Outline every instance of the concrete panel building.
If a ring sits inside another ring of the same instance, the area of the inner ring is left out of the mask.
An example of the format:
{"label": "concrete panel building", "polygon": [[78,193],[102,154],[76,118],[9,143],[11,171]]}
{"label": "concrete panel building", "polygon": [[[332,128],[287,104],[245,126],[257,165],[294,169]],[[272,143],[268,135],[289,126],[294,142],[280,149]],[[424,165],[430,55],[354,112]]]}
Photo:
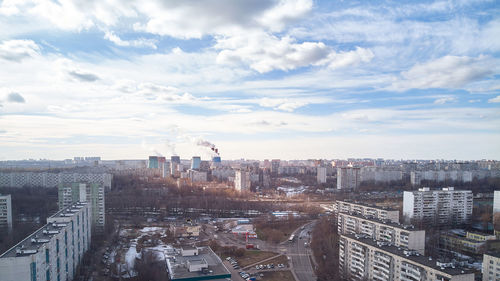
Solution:
{"label": "concrete panel building", "polygon": [[239,191],[250,190],[251,183],[250,178],[250,172],[246,171],[239,170],[235,171],[235,177],[234,182],[235,186],[235,190]]}
{"label": "concrete panel building", "polygon": [[322,183],[326,183],[327,171],[326,167],[317,167],[317,183],[321,184]]}
{"label": "concrete panel building", "polygon": [[45,172],[0,172],[0,187],[56,187],[62,183],[84,182],[89,183],[98,183],[103,185],[106,190],[110,190],[112,182],[112,174],[106,173],[79,173],[63,172],[59,173]]}
{"label": "concrete panel building", "polygon": [[91,205],[84,202],[78,202],[60,211],[47,219],[47,224],[30,235],[0,256],[0,279],[3,281],[18,281],[22,280],[31,281],[50,281],[73,280],[76,269],[82,258],[84,253],[89,249],[91,238]]}
{"label": "concrete panel building", "polygon": [[78,201],[82,201],[86,200],[91,206],[91,215],[92,227],[95,228],[96,233],[101,233],[104,231],[105,221],[105,195],[103,186],[95,183],[67,183],[58,185],[58,195],[59,209],[61,210]]}
{"label": "concrete panel building", "polygon": [[12,229],[12,208],[11,195],[4,195],[0,194],[0,232],[3,231],[11,231]]}
{"label": "concrete panel building", "polygon": [[471,191],[467,190],[456,190],[452,187],[443,188],[442,190],[431,190],[426,187],[421,188],[417,191],[405,191],[403,198],[403,213],[406,222],[422,223],[426,223],[434,225],[449,225],[466,224],[471,220],[473,205],[473,195]]}
{"label": "concrete panel building", "polygon": [[357,214],[369,218],[373,218],[381,220],[386,220],[395,223],[399,223],[399,210],[375,206],[357,202],[353,202],[337,200],[334,204],[335,213],[346,213]]}
{"label": "concrete panel building", "polygon": [[387,242],[398,247],[403,247],[407,249],[414,250],[421,254],[425,254],[425,231],[416,229],[412,226],[380,220],[372,218],[368,219],[359,215],[343,213],[339,213],[338,218],[338,234],[361,234],[374,240],[378,241]]}
{"label": "concrete panel building", "polygon": [[401,170],[391,169],[379,167],[362,167],[360,170],[360,182],[367,181],[372,181],[378,183],[387,183],[393,181],[401,181],[403,178],[403,174]]}
{"label": "concrete panel building", "polygon": [[390,245],[386,242],[377,241],[360,235],[341,235],[339,242],[339,270],[344,277],[349,280],[399,281],[437,280],[444,281],[474,281],[474,273],[461,268],[460,265],[449,263],[444,263],[422,255],[415,251],[410,250],[406,250],[396,246]]}
{"label": "concrete panel building", "polygon": [[360,178],[360,168],[358,167],[340,167],[338,168],[337,169],[337,189],[355,189],[359,187],[361,181]]}
{"label": "concrete panel building", "polygon": [[496,252],[497,253],[488,253],[483,255],[482,274],[483,272],[483,281],[495,281],[500,280],[500,253]]}

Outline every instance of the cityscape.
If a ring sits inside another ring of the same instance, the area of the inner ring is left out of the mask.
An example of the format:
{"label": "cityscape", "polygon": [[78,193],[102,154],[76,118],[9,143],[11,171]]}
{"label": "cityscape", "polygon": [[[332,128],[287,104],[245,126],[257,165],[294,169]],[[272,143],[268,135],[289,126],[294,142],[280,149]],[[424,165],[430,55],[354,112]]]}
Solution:
{"label": "cityscape", "polygon": [[500,281],[500,4],[492,0],[356,1],[306,0],[208,0],[186,1],[164,0],[0,0],[0,281],[468,281]]}

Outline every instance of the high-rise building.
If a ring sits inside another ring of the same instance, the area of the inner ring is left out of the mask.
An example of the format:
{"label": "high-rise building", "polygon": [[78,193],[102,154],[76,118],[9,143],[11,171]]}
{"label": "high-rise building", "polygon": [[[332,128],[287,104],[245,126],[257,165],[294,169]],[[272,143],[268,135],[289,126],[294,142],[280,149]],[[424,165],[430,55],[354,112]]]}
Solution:
{"label": "high-rise building", "polygon": [[402,281],[425,280],[468,281],[474,281],[474,273],[452,263],[445,263],[422,255],[416,251],[402,248],[391,244],[387,242],[375,241],[371,238],[360,235],[341,235],[339,241],[339,269],[343,277],[349,280],[365,280],[386,281],[395,280]]}
{"label": "high-rise building", "polygon": [[469,190],[456,190],[452,187],[443,188],[442,190],[430,190],[427,186],[414,191],[405,191],[403,198],[403,213],[406,222],[425,223],[435,225],[451,225],[462,224],[470,222],[473,208],[473,193]]}
{"label": "high-rise building", "polygon": [[338,167],[337,170],[337,189],[355,189],[359,187],[360,181],[360,168],[358,167]]}
{"label": "high-rise building", "polygon": [[317,181],[319,184],[324,183],[326,183],[326,175],[327,171],[326,167],[317,167]]}
{"label": "high-rise building", "polygon": [[3,281],[13,281],[26,280],[35,281],[58,280],[73,280],[76,269],[84,254],[89,249],[91,238],[91,205],[84,202],[78,202],[58,212],[47,219],[47,224],[30,235],[0,256],[0,279]]}
{"label": "high-rise building", "polygon": [[32,187],[56,187],[61,183],[85,182],[102,184],[106,190],[111,189],[112,178],[113,178],[112,174],[99,172],[80,173],[66,172],[55,173],[51,172],[0,172],[0,187],[23,187],[27,186]]}
{"label": "high-rise building", "polygon": [[403,225],[385,220],[381,220],[374,218],[368,218],[357,214],[339,213],[338,218],[338,234],[360,234],[375,240],[389,243],[398,247],[403,247],[407,249],[414,250],[421,254],[425,254],[425,230],[418,230],[410,225]]}
{"label": "high-rise building", "polygon": [[280,159],[273,159],[271,162],[271,174],[276,175],[278,175],[280,166]]}
{"label": "high-rise building", "polygon": [[500,280],[500,253],[498,252],[490,252],[492,253],[487,253],[483,255],[482,273],[483,273],[483,281],[495,281]]}
{"label": "high-rise building", "polygon": [[495,233],[499,238],[500,236],[500,190],[496,190],[498,191],[494,191],[493,211],[493,224]]}
{"label": "high-rise building", "polygon": [[159,163],[158,156],[149,156],[148,167],[148,168],[153,169],[158,169],[159,167]]}
{"label": "high-rise building", "polygon": [[337,200],[334,204],[333,208],[335,211],[335,213],[347,213],[360,215],[364,217],[377,219],[387,221],[394,223],[399,223],[399,210],[360,203],[356,202],[352,202]]}
{"label": "high-rise building", "polygon": [[240,191],[249,190],[250,188],[251,183],[250,178],[250,172],[247,171],[237,170],[235,172],[235,177],[234,182],[235,186],[235,190]]}
{"label": "high-rise building", "polygon": [[201,159],[201,157],[197,156],[193,156],[191,162],[191,168],[192,170],[196,170],[200,169]]}
{"label": "high-rise building", "polygon": [[0,194],[0,231],[6,231],[4,230],[11,231],[12,229],[12,210],[11,195],[4,195]]}
{"label": "high-rise building", "polygon": [[92,227],[99,233],[103,233],[105,222],[105,198],[103,186],[95,183],[70,183],[66,184],[60,184],[58,188],[59,209],[61,210],[68,207],[78,201],[82,201],[86,200],[91,206],[91,217]]}

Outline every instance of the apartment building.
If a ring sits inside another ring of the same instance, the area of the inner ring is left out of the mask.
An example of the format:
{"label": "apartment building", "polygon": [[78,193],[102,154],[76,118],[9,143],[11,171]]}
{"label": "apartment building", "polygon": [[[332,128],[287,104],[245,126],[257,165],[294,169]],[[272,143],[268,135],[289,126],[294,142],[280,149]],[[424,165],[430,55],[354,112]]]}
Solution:
{"label": "apartment building", "polygon": [[461,268],[459,264],[449,263],[444,263],[422,255],[415,251],[405,249],[380,241],[375,241],[371,238],[359,235],[341,235],[339,242],[339,269],[342,275],[349,280],[402,281],[434,280],[445,281],[474,281],[474,273]]}
{"label": "apartment building", "polygon": [[403,247],[407,249],[414,250],[423,255],[425,252],[425,230],[416,230],[413,226],[407,225],[403,225],[385,220],[385,221],[372,218],[369,219],[360,215],[344,213],[339,213],[338,218],[338,234],[359,234],[364,235],[378,241],[386,242],[399,247]]}
{"label": "apartment building", "polygon": [[246,171],[238,170],[235,171],[235,176],[234,180],[235,190],[239,191],[250,190],[251,183],[250,178],[250,172]]}
{"label": "apartment building", "polygon": [[92,215],[91,213],[92,227],[95,228],[96,233],[102,233],[105,225],[105,194],[103,185],[95,183],[81,183],[76,182],[72,183],[61,183],[58,187],[58,195],[59,209],[61,210],[78,201],[87,201],[91,206]]}
{"label": "apartment building", "polygon": [[56,187],[62,183],[66,183],[81,182],[102,184],[106,190],[111,190],[112,174],[106,173],[79,173],[63,172],[59,173],[45,172],[0,172],[0,187],[23,187],[27,186],[32,187]]}
{"label": "apartment building", "polygon": [[358,167],[338,167],[337,170],[337,189],[355,189],[359,187],[361,181],[360,176],[360,168]]}
{"label": "apartment building", "polygon": [[483,281],[495,281],[500,280],[500,253],[496,252],[488,253],[483,255],[482,274],[483,272]]}
{"label": "apartment building", "polygon": [[12,229],[12,212],[11,195],[4,195],[0,194],[0,231],[11,231]]}
{"label": "apartment building", "polygon": [[353,202],[337,200],[334,204],[333,208],[334,208],[336,214],[341,213],[345,213],[358,214],[364,217],[391,221],[389,222],[399,223],[399,210],[382,207],[357,202]]}
{"label": "apartment building", "polygon": [[60,211],[47,219],[47,224],[30,235],[0,256],[0,279],[3,281],[17,281],[21,280],[32,281],[50,281],[73,280],[76,269],[82,258],[84,253],[89,249],[91,238],[91,205],[84,202],[78,202]]}
{"label": "apartment building", "polygon": [[403,212],[406,222],[423,223],[435,225],[452,225],[468,223],[472,215],[473,203],[473,195],[471,191],[467,190],[456,190],[452,187],[447,187],[440,190],[430,190],[427,186],[414,191],[404,191]]}
{"label": "apartment building", "polygon": [[459,230],[452,230],[440,235],[440,239],[441,247],[462,253],[476,255],[481,253],[487,241],[494,240],[496,239],[496,236],[491,234],[482,233]]}

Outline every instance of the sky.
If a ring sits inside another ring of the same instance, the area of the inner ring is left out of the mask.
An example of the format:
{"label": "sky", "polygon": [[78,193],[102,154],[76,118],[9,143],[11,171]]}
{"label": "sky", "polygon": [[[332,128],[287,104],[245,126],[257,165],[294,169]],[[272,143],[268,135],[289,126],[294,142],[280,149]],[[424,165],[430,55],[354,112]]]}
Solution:
{"label": "sky", "polygon": [[210,149],[199,144],[209,142],[217,146],[223,159],[295,159],[364,157],[398,159],[500,159],[500,6],[497,1],[403,1],[221,0],[182,1],[174,0],[59,0],[0,0],[0,159],[64,159],[76,156],[100,156],[104,159],[145,159],[149,155],[179,155],[186,160],[194,155],[210,158]]}

